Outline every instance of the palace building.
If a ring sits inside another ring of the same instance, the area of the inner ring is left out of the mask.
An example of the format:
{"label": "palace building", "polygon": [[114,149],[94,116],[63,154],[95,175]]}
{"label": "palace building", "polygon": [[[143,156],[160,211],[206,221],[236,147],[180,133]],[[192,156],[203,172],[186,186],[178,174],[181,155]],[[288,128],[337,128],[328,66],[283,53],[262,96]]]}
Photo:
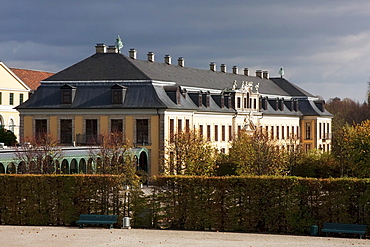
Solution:
{"label": "palace building", "polygon": [[128,56],[122,55],[116,47],[97,44],[95,54],[45,79],[31,97],[17,108],[20,113],[20,143],[40,133],[48,133],[54,136],[60,145],[69,146],[84,146],[96,143],[100,136],[119,131],[136,146],[147,150],[148,160],[141,167],[152,175],[163,172],[160,162],[170,136],[179,131],[194,129],[198,131],[222,152],[228,152],[231,140],[241,131],[252,131],[259,129],[265,131],[278,145],[286,147],[293,145],[291,140],[297,138],[306,150],[313,149],[321,149],[328,152],[331,148],[331,114],[325,110],[324,101],[300,88],[282,77],[270,78],[267,71],[257,70],[253,76],[246,67],[240,74],[235,65],[229,73],[223,63],[217,71],[216,64],[212,62],[208,70],[185,67],[185,59],[181,57],[173,64],[169,55],[165,56],[163,62],[156,62],[152,52],[147,53],[147,60],[139,60],[135,49],[130,50]]}

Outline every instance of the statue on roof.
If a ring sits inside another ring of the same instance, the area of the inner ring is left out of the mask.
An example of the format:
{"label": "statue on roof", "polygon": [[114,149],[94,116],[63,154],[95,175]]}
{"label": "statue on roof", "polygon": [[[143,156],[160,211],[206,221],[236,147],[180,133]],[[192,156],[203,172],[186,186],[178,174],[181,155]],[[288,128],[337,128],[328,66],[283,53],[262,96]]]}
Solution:
{"label": "statue on roof", "polygon": [[232,90],[236,90],[237,88],[237,82],[235,79],[232,86]]}
{"label": "statue on roof", "polygon": [[278,74],[279,74],[281,78],[283,77],[284,73],[284,69],[282,66],[279,70]]}
{"label": "statue on roof", "polygon": [[259,84],[258,82],[255,86],[255,89],[256,93],[259,93]]}
{"label": "statue on roof", "polygon": [[120,51],[124,46],[122,41],[119,35],[118,35],[115,43],[115,46],[118,50],[119,53]]}

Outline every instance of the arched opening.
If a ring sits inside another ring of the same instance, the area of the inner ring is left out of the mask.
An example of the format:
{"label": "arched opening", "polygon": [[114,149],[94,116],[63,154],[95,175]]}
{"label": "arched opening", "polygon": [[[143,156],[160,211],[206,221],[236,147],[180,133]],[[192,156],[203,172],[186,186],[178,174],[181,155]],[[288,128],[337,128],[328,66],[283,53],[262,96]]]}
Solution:
{"label": "arched opening", "polygon": [[73,174],[77,174],[78,172],[78,164],[76,160],[77,159],[73,159],[71,162],[70,169],[70,173]]}
{"label": "arched opening", "polygon": [[39,174],[40,172],[39,166],[38,165],[35,161],[31,161],[29,164],[29,173],[32,174]]}
{"label": "arched opening", "polygon": [[26,174],[27,172],[27,170],[26,163],[23,161],[19,163],[18,166],[17,173],[20,174]]}
{"label": "arched opening", "polygon": [[13,162],[12,162],[8,164],[6,171],[7,174],[15,174],[16,172],[16,167]]}
{"label": "arched opening", "polygon": [[82,158],[79,163],[79,173],[81,173],[86,174],[87,170],[86,163],[85,159]]}
{"label": "arched opening", "polygon": [[61,172],[60,162],[57,160],[54,161],[55,169],[56,174],[60,174]]}
{"label": "arched opening", "polygon": [[93,174],[94,172],[94,167],[93,169],[94,162],[92,158],[90,158],[88,159],[87,168],[87,174]]}
{"label": "arched opening", "polygon": [[56,168],[55,167],[54,161],[53,160],[51,156],[47,156],[45,159],[45,161],[43,167],[43,173],[46,174],[50,174],[54,173]]}
{"label": "arched opening", "polygon": [[5,174],[5,168],[3,164],[4,163],[0,163],[0,174]]}
{"label": "arched opening", "polygon": [[61,173],[64,174],[69,174],[69,164],[67,160],[65,158],[62,162],[61,167]]}
{"label": "arched opening", "polygon": [[142,170],[146,172],[148,172],[148,160],[147,153],[143,151],[143,152],[140,153],[138,161],[138,170]]}

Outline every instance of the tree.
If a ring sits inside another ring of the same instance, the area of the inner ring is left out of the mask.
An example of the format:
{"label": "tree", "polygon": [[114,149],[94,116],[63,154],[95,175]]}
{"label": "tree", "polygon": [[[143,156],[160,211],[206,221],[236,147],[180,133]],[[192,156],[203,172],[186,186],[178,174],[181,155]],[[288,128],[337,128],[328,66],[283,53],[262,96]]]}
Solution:
{"label": "tree", "polygon": [[286,175],[288,167],[287,156],[287,149],[279,148],[274,141],[269,139],[267,135],[258,130],[251,134],[244,132],[239,132],[238,137],[232,142],[232,146],[229,152],[229,162],[237,165],[237,174],[242,175]]}
{"label": "tree", "polygon": [[178,133],[174,135],[168,143],[166,147],[167,152],[166,155],[167,157],[165,161],[165,174],[200,175],[209,176],[213,175],[216,167],[216,162],[218,151],[206,140],[198,133],[194,131],[189,130],[189,131]]}
{"label": "tree", "polygon": [[347,175],[355,177],[370,177],[370,120],[366,120],[361,123],[354,126],[347,126],[343,127],[340,142],[338,140],[338,147],[340,144],[340,149],[338,148],[335,153],[342,163],[342,175]]}
{"label": "tree", "polygon": [[62,150],[57,146],[57,142],[52,136],[47,134],[43,134],[28,140],[27,139],[27,144],[18,147],[15,154],[21,165],[18,168],[18,173],[48,174],[57,172],[56,167],[55,161],[61,158],[62,154]]}
{"label": "tree", "polygon": [[0,129],[0,142],[4,143],[4,145],[9,146],[13,146],[17,144],[17,139],[13,132],[2,127]]}
{"label": "tree", "polygon": [[137,167],[137,161],[134,155],[130,154],[129,150],[133,147],[128,140],[124,139],[122,133],[117,132],[105,135],[102,135],[99,141],[99,148],[90,150],[90,155],[97,165],[97,169],[96,172],[100,174],[124,174],[128,184],[130,184],[137,179],[138,179],[136,165]]}

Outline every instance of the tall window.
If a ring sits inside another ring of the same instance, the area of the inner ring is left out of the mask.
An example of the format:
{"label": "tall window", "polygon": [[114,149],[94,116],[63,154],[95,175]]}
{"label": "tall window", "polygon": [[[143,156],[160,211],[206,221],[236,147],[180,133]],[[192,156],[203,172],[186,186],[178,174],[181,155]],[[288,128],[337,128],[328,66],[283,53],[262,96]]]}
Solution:
{"label": "tall window", "polygon": [[271,126],[271,139],[274,139],[274,126]]}
{"label": "tall window", "polygon": [[97,119],[86,119],[86,140],[88,144],[95,144],[98,142],[98,138],[97,133],[98,135]]}
{"label": "tall window", "polygon": [[170,130],[169,128],[170,134],[169,132],[170,138],[170,142],[173,142],[174,140],[174,127],[175,129],[174,123],[174,119],[170,119]]}
{"label": "tall window", "polygon": [[218,125],[215,125],[214,128],[215,133],[214,134],[215,141],[218,141]]}
{"label": "tall window", "polygon": [[239,97],[237,97],[237,108],[241,108],[241,98]]}
{"label": "tall window", "polygon": [[35,122],[35,138],[38,139],[41,137],[46,135],[47,133],[47,120],[45,119],[36,119]]}
{"label": "tall window", "polygon": [[226,141],[226,129],[225,125],[222,125],[222,130],[220,131],[222,131],[221,135],[222,133],[221,140],[222,141],[224,141],[222,142]]}
{"label": "tall window", "polygon": [[14,103],[14,93],[10,93],[9,96],[9,105],[13,105]]}
{"label": "tall window", "polygon": [[229,137],[229,141],[232,141],[233,136],[232,133],[232,127],[230,124],[228,128],[229,130],[229,134],[228,132]]}
{"label": "tall window", "polygon": [[188,134],[190,131],[190,121],[191,120],[187,119],[185,121],[185,132]]}
{"label": "tall window", "polygon": [[149,134],[149,126],[148,119],[137,119],[136,122],[136,142],[139,143],[145,144],[149,143],[149,138],[148,140]]}
{"label": "tall window", "polygon": [[279,130],[279,126],[276,126],[276,139],[279,139],[279,133],[280,135]]}
{"label": "tall window", "polygon": [[21,92],[19,100],[19,104],[22,104],[24,100],[24,96]]}
{"label": "tall window", "polygon": [[2,92],[0,92],[0,106],[2,103]]}
{"label": "tall window", "polygon": [[177,129],[178,133],[180,133],[182,132],[182,120],[180,119],[178,119],[178,127],[177,125],[178,131]]}
{"label": "tall window", "polygon": [[64,144],[71,144],[72,142],[72,120],[70,119],[61,119],[60,122],[60,142]]}
{"label": "tall window", "polygon": [[199,125],[199,133],[200,137],[203,137],[203,125]]}
{"label": "tall window", "polygon": [[112,119],[111,122],[111,133],[119,134],[123,135],[123,120],[121,119]]}
{"label": "tall window", "polygon": [[[322,139],[322,123],[319,123],[319,139]],[[325,128],[325,122],[324,124],[324,130]],[[324,134],[325,136],[325,133]]]}
{"label": "tall window", "polygon": [[311,140],[311,123],[307,123],[305,124],[306,130],[306,140]]}
{"label": "tall window", "polygon": [[211,139],[211,126],[209,125],[207,125],[207,140],[210,141]]}
{"label": "tall window", "polygon": [[284,129],[285,130],[284,126],[281,126],[281,139],[285,139],[285,134],[284,131],[285,133]]}

